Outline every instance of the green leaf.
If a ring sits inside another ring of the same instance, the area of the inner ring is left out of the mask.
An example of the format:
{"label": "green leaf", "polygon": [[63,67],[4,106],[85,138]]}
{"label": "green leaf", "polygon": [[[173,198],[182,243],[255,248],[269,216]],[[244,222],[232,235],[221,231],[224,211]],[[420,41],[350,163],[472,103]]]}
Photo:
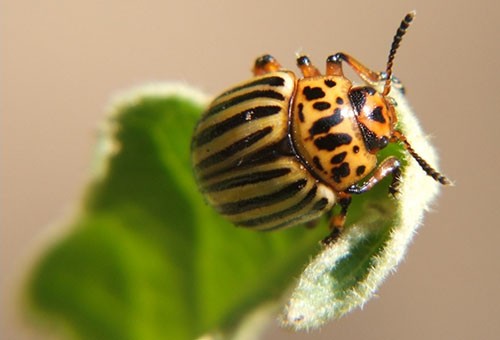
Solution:
{"label": "green leaf", "polygon": [[61,320],[81,338],[102,339],[192,339],[209,332],[232,333],[244,317],[263,302],[280,298],[292,278],[297,276],[311,255],[320,249],[318,242],[327,232],[322,227],[312,231],[299,227],[276,233],[258,233],[236,228],[216,214],[204,201],[193,180],[189,154],[191,134],[205,103],[201,95],[189,89],[161,86],[156,89],[146,89],[124,97],[112,110],[103,129],[94,174],[79,211],[70,223],[71,231],[46,252],[35,267],[28,286],[28,298],[37,310]]}
{"label": "green leaf", "polygon": [[[93,174],[78,211],[68,223],[68,233],[59,237],[43,254],[34,266],[27,284],[27,300],[43,319],[55,322],[80,339],[191,339],[210,334],[225,338],[257,336],[263,320],[276,309],[271,306],[290,288],[313,255],[318,254],[301,276],[283,317],[285,323],[299,329],[317,327],[332,317],[337,317],[366,301],[401,258],[424,210],[436,193],[436,187],[412,161],[408,161],[403,181],[402,200],[396,201],[387,196],[387,180],[367,194],[356,197],[350,210],[346,231],[334,246],[323,249],[318,242],[327,235],[326,218],[314,229],[298,227],[268,233],[256,232],[236,228],[216,214],[204,201],[193,180],[189,154],[191,133],[207,101],[202,94],[183,86],[160,85],[141,89],[124,96],[111,110],[98,145]],[[416,206],[406,198],[416,185],[426,192]],[[244,324],[250,314],[271,302],[261,316],[254,316],[251,326]],[[420,137],[415,149],[427,145],[417,125],[417,133],[410,132],[409,137]],[[401,147],[393,144],[381,157],[401,153]],[[391,252],[396,254],[386,264],[380,265]],[[406,228],[403,236],[397,234],[401,224]],[[394,246],[393,241],[399,237],[407,237]],[[429,147],[424,155],[433,156]],[[413,117],[402,119],[403,125]],[[407,220],[406,214],[417,216]]]}

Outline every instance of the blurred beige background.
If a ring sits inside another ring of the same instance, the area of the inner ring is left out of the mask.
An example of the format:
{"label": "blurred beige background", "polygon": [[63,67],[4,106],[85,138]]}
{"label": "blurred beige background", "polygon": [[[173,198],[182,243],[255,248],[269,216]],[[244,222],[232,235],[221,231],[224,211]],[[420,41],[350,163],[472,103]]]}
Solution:
{"label": "blurred beige background", "polygon": [[456,1],[258,1],[239,2],[235,1],[10,1],[0,3],[1,83],[0,111],[1,165],[1,326],[0,339],[46,339],[38,331],[24,327],[13,310],[15,281],[19,278],[33,248],[46,237],[52,223],[68,212],[81,192],[87,178],[98,126],[110,96],[121,90],[152,81],[178,80],[213,94],[251,75],[249,70],[254,58],[265,52],[272,53],[285,65],[294,69],[294,52],[305,51],[321,69],[327,55],[342,50],[350,53],[375,69],[383,69],[391,39],[403,15],[416,8],[418,15],[396,58],[395,73],[406,85],[409,97],[425,129],[433,138],[442,160],[440,168],[457,183],[455,187],[445,189],[427,218],[398,273],[388,279],[375,299],[359,310],[317,332],[309,334],[295,334],[271,325],[264,339],[498,339],[500,331],[500,230],[498,200],[495,196],[500,188],[499,130],[500,118],[500,43],[499,2],[495,0]]}

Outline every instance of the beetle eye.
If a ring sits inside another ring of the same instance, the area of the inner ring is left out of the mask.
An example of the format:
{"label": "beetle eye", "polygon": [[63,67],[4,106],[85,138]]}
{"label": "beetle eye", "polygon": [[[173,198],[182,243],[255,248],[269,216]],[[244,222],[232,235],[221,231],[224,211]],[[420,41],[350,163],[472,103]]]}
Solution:
{"label": "beetle eye", "polygon": [[378,142],[378,147],[381,149],[387,146],[389,142],[389,141],[388,137],[384,136],[380,138]]}

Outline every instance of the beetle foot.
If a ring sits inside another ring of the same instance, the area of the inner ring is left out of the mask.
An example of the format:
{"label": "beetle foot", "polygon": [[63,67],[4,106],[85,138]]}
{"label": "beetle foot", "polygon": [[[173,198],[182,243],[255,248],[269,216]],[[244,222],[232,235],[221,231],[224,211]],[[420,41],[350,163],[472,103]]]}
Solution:
{"label": "beetle foot", "polygon": [[329,235],[322,240],[321,243],[324,246],[328,246],[332,245],[337,241],[341,234],[341,228],[337,227],[334,227]]}
{"label": "beetle foot", "polygon": [[388,190],[390,195],[395,198],[396,198],[399,193],[399,189],[401,182],[401,171],[399,167],[395,167],[392,173],[392,181],[390,185]]}

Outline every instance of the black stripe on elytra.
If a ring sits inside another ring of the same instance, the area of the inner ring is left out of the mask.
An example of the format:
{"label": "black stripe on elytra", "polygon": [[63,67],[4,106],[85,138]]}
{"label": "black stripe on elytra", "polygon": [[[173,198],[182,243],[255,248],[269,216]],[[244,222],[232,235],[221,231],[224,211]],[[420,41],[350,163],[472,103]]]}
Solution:
{"label": "black stripe on elytra", "polygon": [[303,189],[307,183],[307,179],[301,179],[277,191],[270,194],[264,195],[229,203],[223,204],[218,207],[218,211],[223,214],[229,215],[241,213],[254,209],[264,207],[287,199],[293,196]]}
{"label": "black stripe on elytra", "polygon": [[302,220],[302,221],[306,220],[307,222],[307,216],[315,215],[318,211],[322,211],[328,205],[329,201],[325,198],[321,198],[319,201],[315,202],[315,203],[311,209],[304,215],[297,216],[284,222],[265,229],[266,231],[270,231],[282,228],[283,227],[290,226],[295,224],[299,221]]}
{"label": "black stripe on elytra", "polygon": [[271,77],[266,77],[249,82],[236,87],[234,87],[226,91],[220,95],[214,100],[216,100],[233,93],[242,90],[247,89],[251,87],[262,85],[269,85],[275,87],[280,86],[284,86],[285,82],[284,78],[277,76],[269,76]]}
{"label": "black stripe on elytra", "polygon": [[230,157],[256,143],[267,135],[272,132],[273,128],[271,127],[267,127],[257,131],[235,142],[224,149],[204,159],[197,164],[196,167],[199,170],[209,167],[222,161],[229,157]]}
{"label": "black stripe on elytra", "polygon": [[213,106],[204,114],[201,120],[202,121],[218,113],[231,107],[253,99],[262,98],[269,98],[284,101],[285,97],[280,93],[273,90],[256,90],[251,92],[245,93]]}
{"label": "black stripe on elytra", "polygon": [[215,192],[229,189],[233,188],[266,181],[284,176],[291,172],[291,168],[280,168],[266,171],[254,172],[249,174],[238,176],[221,181],[210,185],[206,187],[203,191],[208,192]]}
{"label": "black stripe on elytra", "polygon": [[317,186],[315,185],[307,194],[301,201],[296,204],[278,212],[268,215],[248,220],[237,222],[237,224],[246,227],[252,227],[260,225],[274,221],[282,219],[287,216],[295,214],[312,201],[315,196],[317,192]]}
{"label": "black stripe on elytra", "polygon": [[310,86],[306,86],[303,90],[303,93],[307,100],[309,101],[317,99],[321,99],[321,98],[325,97],[325,92],[319,87],[315,87],[311,88]]}
{"label": "black stripe on elytra", "polygon": [[340,109],[336,108],[334,111],[334,114],[326,117],[321,118],[315,121],[311,128],[309,130],[311,137],[318,134],[327,133],[330,129],[330,128],[339,124],[343,121],[343,117],[341,113]]}
{"label": "black stripe on elytra", "polygon": [[235,168],[242,169],[259,165],[271,163],[282,157],[295,157],[296,153],[291,143],[289,136],[288,136],[274,143],[268,145],[251,153],[244,155],[231,164],[223,168],[217,170],[213,172],[209,172],[200,176],[199,181],[202,182],[233,171]]}
{"label": "black stripe on elytra", "polygon": [[328,203],[328,199],[324,198],[323,198],[316,202],[312,208],[313,211],[320,211],[324,209],[327,205]]}
{"label": "black stripe on elytra", "polygon": [[197,134],[194,141],[194,145],[198,147],[209,142],[234,128],[238,126],[253,120],[273,115],[278,113],[282,110],[280,106],[259,106],[239,113],[221,122],[211,126],[203,130]]}
{"label": "black stripe on elytra", "polygon": [[380,122],[381,123],[385,123],[386,121],[382,113],[382,108],[381,106],[377,106],[369,115],[368,118],[374,121]]}

